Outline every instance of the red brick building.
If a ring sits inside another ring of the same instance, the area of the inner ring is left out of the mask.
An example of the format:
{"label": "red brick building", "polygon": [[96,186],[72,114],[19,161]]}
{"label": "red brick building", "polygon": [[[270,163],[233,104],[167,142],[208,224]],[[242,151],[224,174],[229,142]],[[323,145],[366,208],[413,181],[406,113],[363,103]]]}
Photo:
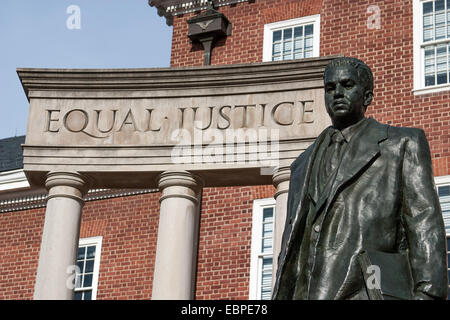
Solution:
{"label": "red brick building", "polygon": [[[341,55],[356,57],[366,62],[372,69],[375,81],[374,100],[367,114],[381,122],[397,126],[407,126],[421,128],[425,131],[431,148],[434,172],[448,234],[450,236],[450,3],[444,0],[367,1],[307,0],[220,0],[214,2],[216,10],[223,14],[231,24],[231,34],[218,38],[212,45],[210,65],[249,64],[288,59],[304,59]],[[202,195],[195,283],[195,299],[257,299],[270,297],[271,262],[270,258],[273,214],[275,206],[274,195],[276,190],[273,185],[258,186],[239,186],[203,188]],[[86,197],[81,221],[79,260],[83,276],[77,297],[101,299],[151,299],[161,194],[157,189],[137,189],[133,190],[91,190]],[[30,188],[23,173],[20,150],[21,138],[0,140],[2,165],[0,175],[0,246],[3,258],[0,262],[0,299],[32,299],[33,295],[45,213],[45,190]],[[195,67],[204,65],[204,47],[198,42],[191,42],[188,36],[188,21],[206,10],[207,1],[163,0],[150,2],[173,28],[171,68]]]}

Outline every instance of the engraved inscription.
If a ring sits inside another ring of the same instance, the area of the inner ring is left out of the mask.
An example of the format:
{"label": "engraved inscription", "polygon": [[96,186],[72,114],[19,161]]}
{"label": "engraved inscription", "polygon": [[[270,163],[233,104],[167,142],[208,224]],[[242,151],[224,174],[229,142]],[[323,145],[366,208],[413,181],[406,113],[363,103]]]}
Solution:
{"label": "engraved inscription", "polygon": [[124,133],[137,132],[145,134],[162,134],[169,135],[171,131],[178,129],[197,130],[205,131],[216,130],[259,128],[263,127],[270,128],[286,129],[314,125],[315,117],[315,100],[298,100],[296,101],[281,101],[277,103],[263,103],[208,106],[181,106],[174,108],[163,106],[156,106],[140,108],[132,107],[95,108],[91,109],[75,108],[52,108],[44,109],[46,113],[46,120],[44,132],[58,134],[62,132],[81,133],[94,138],[105,138],[114,133]]}

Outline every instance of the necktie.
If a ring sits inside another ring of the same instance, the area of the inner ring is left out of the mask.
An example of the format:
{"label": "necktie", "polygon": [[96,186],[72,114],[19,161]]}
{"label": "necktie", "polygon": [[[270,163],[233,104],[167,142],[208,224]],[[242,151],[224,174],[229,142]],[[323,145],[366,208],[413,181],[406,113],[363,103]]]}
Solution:
{"label": "necktie", "polygon": [[329,147],[330,150],[327,150],[326,173],[328,178],[334,171],[335,171],[339,164],[343,147],[345,140],[345,139],[342,134],[339,130],[334,130],[334,131],[331,136],[331,141]]}

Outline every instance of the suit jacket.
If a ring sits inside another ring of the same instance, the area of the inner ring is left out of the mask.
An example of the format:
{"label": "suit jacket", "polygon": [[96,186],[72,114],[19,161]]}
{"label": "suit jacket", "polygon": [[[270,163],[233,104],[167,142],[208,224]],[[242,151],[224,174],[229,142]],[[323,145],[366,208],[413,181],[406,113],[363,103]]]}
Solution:
{"label": "suit jacket", "polygon": [[434,183],[429,148],[424,132],[420,129],[392,127],[369,118],[366,123],[350,140],[337,172],[336,177],[327,194],[318,196],[311,193],[309,189],[313,161],[319,146],[326,134],[326,130],[292,163],[286,220],[273,295],[273,299],[292,299],[299,271],[296,262],[299,258],[299,248],[305,234],[314,234],[315,230],[305,230],[306,219],[311,206],[323,215],[323,219],[316,219],[313,223],[319,227],[316,238],[311,241],[313,263],[309,265],[310,270],[309,285],[305,297],[309,299],[349,299],[362,297],[361,292],[365,291],[365,284],[357,257],[362,250],[407,254],[414,285],[409,289],[412,297],[447,298],[447,257],[444,225],[439,202]]}

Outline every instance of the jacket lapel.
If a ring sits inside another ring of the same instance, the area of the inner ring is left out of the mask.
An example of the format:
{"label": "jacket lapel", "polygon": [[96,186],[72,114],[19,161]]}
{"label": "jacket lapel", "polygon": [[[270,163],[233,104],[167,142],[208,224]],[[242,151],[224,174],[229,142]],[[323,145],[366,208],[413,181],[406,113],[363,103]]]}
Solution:
{"label": "jacket lapel", "polygon": [[379,123],[375,119],[369,118],[366,125],[359,130],[351,140],[348,145],[336,174],[336,177],[329,193],[326,210],[330,207],[330,205],[334,200],[337,193],[347,182],[363,170],[368,167],[368,165],[374,158],[378,156],[380,152],[379,143],[387,138],[387,126]]}
{"label": "jacket lapel", "polygon": [[[292,235],[298,232],[299,226],[303,216],[307,210],[301,210],[305,202],[305,199],[308,195],[309,186],[309,182],[311,178],[311,174],[314,161],[315,158],[320,145],[324,138],[329,127],[321,133],[314,143],[313,148],[310,155],[306,165],[304,177],[303,181],[299,181],[300,186],[299,191],[299,200],[295,208],[288,208],[290,215],[287,215],[287,219],[293,219],[292,227],[289,233],[286,243],[286,250],[285,248],[283,259],[280,260],[284,263],[285,258],[288,254],[291,244],[293,238]],[[291,169],[292,173],[296,172],[297,167]],[[292,215],[292,211],[290,210],[295,210],[295,214]]]}

